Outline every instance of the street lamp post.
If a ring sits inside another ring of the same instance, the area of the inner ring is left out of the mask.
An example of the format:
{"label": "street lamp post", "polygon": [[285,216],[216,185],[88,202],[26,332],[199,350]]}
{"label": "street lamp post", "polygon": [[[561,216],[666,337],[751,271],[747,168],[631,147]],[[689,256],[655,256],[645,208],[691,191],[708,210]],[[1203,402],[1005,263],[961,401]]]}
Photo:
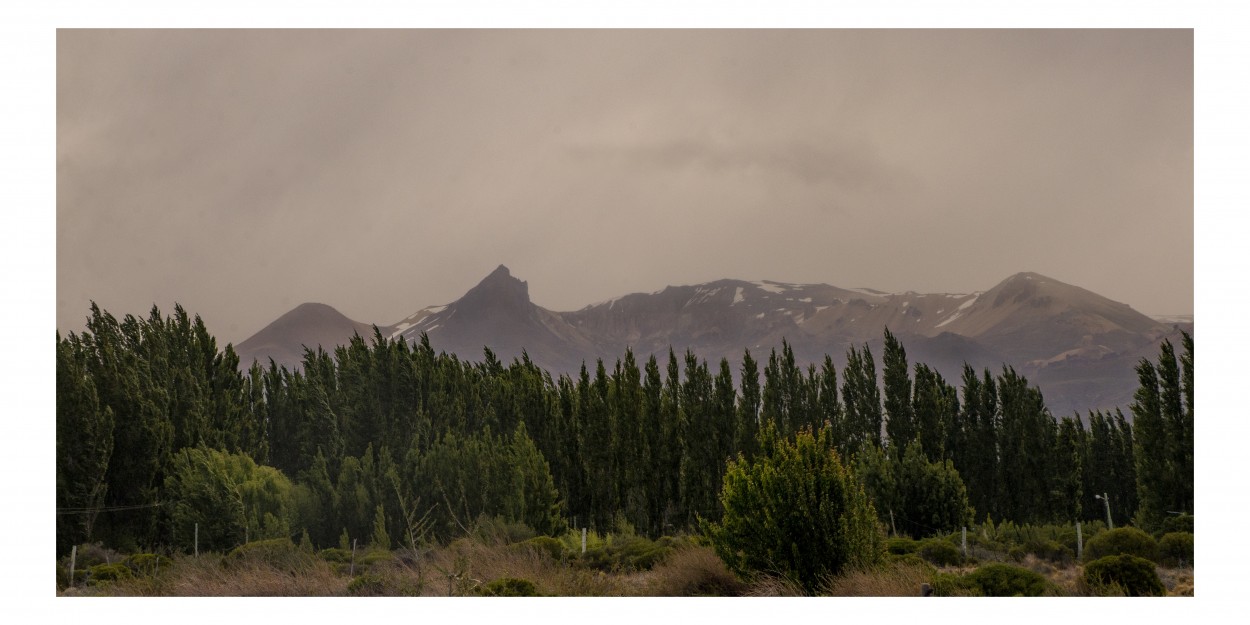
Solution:
{"label": "street lamp post", "polygon": [[1105,505],[1108,529],[1114,529],[1109,502],[1106,491],[1101,495],[1095,494],[1095,499],[1099,499],[1103,501]]}

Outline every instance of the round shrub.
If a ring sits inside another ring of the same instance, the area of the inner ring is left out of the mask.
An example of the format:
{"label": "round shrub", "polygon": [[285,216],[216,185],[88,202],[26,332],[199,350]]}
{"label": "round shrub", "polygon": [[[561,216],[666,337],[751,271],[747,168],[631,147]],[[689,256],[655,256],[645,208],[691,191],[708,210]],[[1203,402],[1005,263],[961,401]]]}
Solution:
{"label": "round shrub", "polygon": [[[76,570],[85,570],[97,564],[107,564],[121,561],[125,558],[124,554],[104,546],[100,543],[78,545],[76,556]],[[63,560],[68,565],[70,559],[67,555]]]}
{"label": "round shrub", "polygon": [[1158,554],[1158,545],[1152,536],[1139,529],[1131,527],[1121,527],[1100,533],[1089,540],[1085,547],[1084,559],[1089,562],[1111,555],[1128,554],[1149,560],[1154,560]]}
{"label": "round shrub", "polygon": [[1028,554],[1027,551],[1023,545],[1012,545],[1007,552],[1008,557],[1014,562],[1022,562]]}
{"label": "round shrub", "polygon": [[938,539],[931,539],[921,542],[916,552],[919,557],[937,566],[957,566],[963,562],[963,557],[960,549],[946,540]]}
{"label": "round shrub", "polygon": [[1048,540],[1034,539],[1026,542],[1023,547],[1025,553],[1033,554],[1040,559],[1054,564],[1065,565],[1071,563],[1074,559],[1074,553],[1069,547],[1053,540]]}
{"label": "round shrub", "polygon": [[478,589],[477,594],[484,596],[529,597],[542,596],[532,582],[525,579],[504,577],[494,580]]}
{"label": "round shrub", "polygon": [[616,559],[620,568],[626,570],[649,570],[660,560],[672,552],[672,548],[663,547],[645,537],[631,536],[613,542],[614,549],[617,553]]}
{"label": "round shrub", "polygon": [[1053,585],[1042,575],[1028,569],[1007,564],[995,563],[983,566],[963,577],[963,582],[978,590],[984,596],[1010,597],[1015,596],[1044,596],[1054,591]]}
{"label": "round shrub", "polygon": [[327,562],[336,563],[349,563],[352,556],[351,550],[347,550],[335,547],[336,548],[327,548],[318,552],[318,556]]}
{"label": "round shrub", "polygon": [[228,567],[250,564],[262,564],[294,573],[305,570],[312,562],[313,556],[300,549],[288,538],[279,538],[250,542],[235,548],[224,557],[223,564]]}
{"label": "round shrub", "polygon": [[967,576],[963,576],[951,573],[937,573],[931,577],[933,596],[943,597],[958,596],[981,596],[982,594],[979,588],[969,580]]}
{"label": "round shrub", "polygon": [[554,560],[559,561],[563,559],[565,555],[565,549],[563,544],[558,539],[548,536],[537,536],[515,544],[512,547],[519,549],[528,549],[547,556]]}
{"label": "round shrub", "polygon": [[354,578],[348,585],[347,590],[348,594],[352,596],[384,596],[388,595],[385,581],[382,577],[372,574],[364,574]]}
{"label": "round shrub", "polygon": [[912,567],[921,569],[932,575],[937,573],[937,568],[932,564],[914,553],[909,553],[900,555],[892,554],[887,554],[887,562],[896,568],[905,567]]}
{"label": "round shrub", "polygon": [[162,570],[168,570],[172,564],[172,560],[165,556],[161,555],[146,553],[130,555],[122,562],[137,575],[153,575]]}
{"label": "round shrub", "polygon": [[1101,558],[1085,565],[1084,578],[1086,584],[1096,590],[1120,589],[1129,596],[1162,596],[1167,593],[1157,573],[1153,562],[1130,554],[1121,554]]}
{"label": "round shrub", "polygon": [[92,584],[103,582],[113,581],[132,578],[133,575],[130,569],[122,563],[115,563],[111,564],[101,564],[90,567],[88,571],[88,578]]}
{"label": "round shrub", "polygon": [[915,553],[919,547],[919,543],[911,538],[902,537],[888,538],[885,543],[888,554],[901,555]]}
{"label": "round shrub", "polygon": [[1193,566],[1194,560],[1194,537],[1192,533],[1186,532],[1171,532],[1163,535],[1159,542],[1159,563],[1169,567]]}

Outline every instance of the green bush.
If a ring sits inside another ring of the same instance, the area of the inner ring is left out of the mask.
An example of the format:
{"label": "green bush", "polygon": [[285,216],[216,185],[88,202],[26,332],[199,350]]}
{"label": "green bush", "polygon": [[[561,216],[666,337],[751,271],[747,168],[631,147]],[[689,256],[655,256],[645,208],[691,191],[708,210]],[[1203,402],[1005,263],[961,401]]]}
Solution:
{"label": "green bush", "polygon": [[1100,533],[1089,540],[1085,547],[1084,559],[1089,562],[1111,555],[1128,554],[1149,560],[1155,560],[1158,555],[1158,545],[1153,537],[1141,530],[1133,527],[1120,527]]}
{"label": "green bush", "polygon": [[121,563],[115,563],[111,564],[100,564],[92,566],[88,569],[87,578],[91,584],[125,579],[129,579],[133,577],[132,571],[128,567]]}
{"label": "green bush", "polygon": [[228,567],[256,563],[268,565],[274,568],[294,573],[305,571],[313,563],[313,556],[302,550],[287,537],[250,542],[235,548],[223,558],[223,564]]}
{"label": "green bush", "polygon": [[[125,557],[122,553],[106,547],[100,543],[79,545],[76,554],[76,569],[85,570],[91,566],[98,564],[106,564],[123,561]],[[70,559],[68,555],[61,559],[68,565]]]}
{"label": "green bush", "polygon": [[937,566],[957,566],[963,562],[963,557],[959,548],[944,539],[927,539],[919,544],[916,554],[921,558]]}
{"label": "green bush", "polygon": [[1170,532],[1163,535],[1159,542],[1159,562],[1167,567],[1193,566],[1194,560],[1194,534],[1187,532]]}
{"label": "green bush", "polygon": [[919,543],[911,538],[902,537],[888,538],[885,542],[886,549],[889,554],[902,555],[915,553],[919,547]]}
{"label": "green bush", "polygon": [[995,563],[983,566],[965,576],[963,582],[979,591],[980,595],[1005,597],[1018,596],[1045,596],[1054,592],[1055,588],[1044,576],[1028,569],[1007,564]]}
{"label": "green bush", "polygon": [[167,571],[172,564],[172,560],[166,556],[147,553],[142,553],[129,556],[123,560],[123,563],[137,575],[151,576],[156,574],[163,570]]}
{"label": "green bush", "polygon": [[1194,515],[1186,514],[1179,515],[1168,515],[1163,521],[1159,530],[1156,534],[1156,538],[1161,538],[1163,534],[1178,532],[1194,533]]}
{"label": "green bush", "polygon": [[504,577],[494,580],[479,588],[476,594],[483,596],[526,597],[542,596],[531,581],[524,579]]}
{"label": "green bush", "polygon": [[932,564],[914,553],[909,553],[905,554],[887,554],[887,562],[891,565],[895,567],[911,566],[920,568],[931,574],[937,573],[937,568]]}
{"label": "green bush", "polygon": [[743,457],[730,461],[724,476],[720,499],[724,512],[720,524],[705,524],[704,529],[715,551],[732,571],[746,577],[765,572],[787,577],[814,595],[825,580],[845,570],[875,566],[885,558],[884,546],[874,510],[858,479],[843,465],[833,446],[827,427],[816,436],[809,429],[797,433],[793,441],[779,435],[771,422],[760,435],[760,450],[750,461]]}
{"label": "green bush", "polygon": [[1101,558],[1085,565],[1084,578],[1085,583],[1095,590],[1114,588],[1122,589],[1128,596],[1164,596],[1166,592],[1152,561],[1129,554],[1120,554]]}
{"label": "green bush", "polygon": [[336,563],[349,563],[352,557],[352,553],[350,549],[332,548],[327,548],[318,552],[318,556],[327,562]]}
{"label": "green bush", "polygon": [[1071,564],[1074,560],[1074,554],[1072,549],[1054,540],[1044,539],[1034,539],[1026,542],[1022,547],[1024,553],[1033,555],[1040,559],[1059,565]]}
{"label": "green bush", "polygon": [[513,545],[510,548],[517,549],[528,549],[547,556],[554,560],[559,561],[563,560],[566,554],[565,546],[558,539],[547,536],[537,536]]}
{"label": "green bush", "polygon": [[978,587],[969,581],[967,577],[952,573],[937,573],[931,577],[931,585],[933,592],[933,596],[943,597],[958,596],[978,596],[982,594]]}
{"label": "green bush", "polygon": [[388,595],[386,582],[382,577],[372,574],[364,574],[356,577],[348,584],[347,593],[351,596],[384,596]]}
{"label": "green bush", "polygon": [[606,572],[637,571],[650,569],[675,549],[637,535],[609,535],[605,540],[597,541],[593,544],[588,543],[587,552],[577,555],[577,561],[580,565]]}
{"label": "green bush", "polygon": [[535,531],[524,523],[509,521],[500,516],[480,515],[473,525],[473,535],[485,544],[511,544],[527,540],[535,536]]}
{"label": "green bush", "polygon": [[1028,554],[1027,551],[1023,545],[1012,545],[1007,551],[1007,555],[1011,561],[1019,563],[1023,561]]}

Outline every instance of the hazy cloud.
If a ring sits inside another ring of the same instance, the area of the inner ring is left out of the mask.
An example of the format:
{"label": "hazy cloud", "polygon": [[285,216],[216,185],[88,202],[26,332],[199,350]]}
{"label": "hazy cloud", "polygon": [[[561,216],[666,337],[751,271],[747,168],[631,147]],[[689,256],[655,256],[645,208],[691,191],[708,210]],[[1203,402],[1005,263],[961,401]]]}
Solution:
{"label": "hazy cloud", "polygon": [[78,329],[92,299],[118,314],[178,303],[202,315],[222,340],[238,342],[304,300],[328,303],[361,322],[391,323],[424,306],[451,301],[502,262],[528,283],[535,302],[562,311],[628,292],[726,277],[776,279],[897,290],[968,291],[984,289],[1016,271],[1037,271],[1107,295],[1149,313],[1186,313],[1193,308],[1193,35],[1185,30],[1112,30],[480,31],[60,30],[57,35],[57,262],[58,328]]}

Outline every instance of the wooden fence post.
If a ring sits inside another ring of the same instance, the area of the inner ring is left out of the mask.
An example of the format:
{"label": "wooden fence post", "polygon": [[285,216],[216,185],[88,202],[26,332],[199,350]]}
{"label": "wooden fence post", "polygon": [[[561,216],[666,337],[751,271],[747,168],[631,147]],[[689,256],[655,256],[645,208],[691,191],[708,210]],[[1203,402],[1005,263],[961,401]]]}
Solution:
{"label": "wooden fence post", "polygon": [[1083,539],[1081,522],[1077,521],[1076,524],[1077,552],[1077,561],[1080,562],[1083,554]]}

